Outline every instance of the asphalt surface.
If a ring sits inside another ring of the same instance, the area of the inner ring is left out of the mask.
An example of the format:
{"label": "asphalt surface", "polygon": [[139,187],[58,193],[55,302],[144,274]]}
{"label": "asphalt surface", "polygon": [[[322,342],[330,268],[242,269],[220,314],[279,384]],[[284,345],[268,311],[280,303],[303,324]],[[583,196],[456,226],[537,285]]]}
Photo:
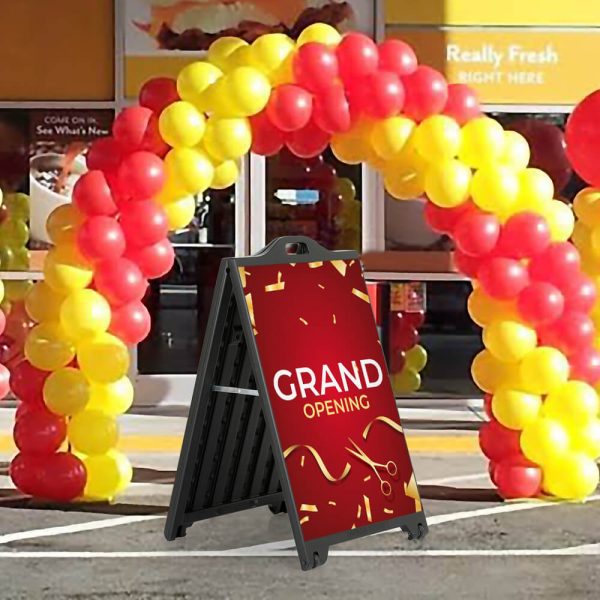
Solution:
{"label": "asphalt surface", "polygon": [[[200,522],[190,528],[186,538],[167,543],[162,533],[178,453],[170,450],[151,451],[152,441],[180,433],[184,420],[161,417],[128,418],[130,433],[149,437],[131,457],[136,466],[135,483],[113,506],[72,506],[65,510],[19,498],[3,476],[0,494],[0,599],[118,599],[199,598],[203,599],[316,598],[353,599],[422,598],[465,599],[598,598],[600,591],[600,503],[593,498],[585,504],[501,502],[489,485],[484,460],[467,443],[477,434],[470,428],[442,432],[438,422],[435,434],[422,428],[406,433],[415,447],[413,461],[431,531],[425,540],[411,543],[403,532],[385,533],[332,547],[327,564],[311,572],[302,572],[294,549],[287,515],[274,515],[265,507]],[[429,451],[425,439],[439,440],[439,450]]]}

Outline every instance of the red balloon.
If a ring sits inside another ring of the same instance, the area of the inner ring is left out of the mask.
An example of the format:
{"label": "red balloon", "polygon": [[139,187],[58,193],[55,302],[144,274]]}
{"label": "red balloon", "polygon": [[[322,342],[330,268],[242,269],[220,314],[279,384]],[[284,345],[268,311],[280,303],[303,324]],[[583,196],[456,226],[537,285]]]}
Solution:
{"label": "red balloon", "polygon": [[158,203],[153,200],[144,200],[128,204],[120,216],[120,224],[124,233],[128,246],[145,246],[154,244],[160,241],[166,237],[168,233],[168,222],[166,214],[162,207]]}
{"label": "red balloon", "polygon": [[600,381],[600,352],[593,347],[582,348],[582,349],[569,357],[569,362],[571,369],[570,374],[570,378],[586,382],[593,386],[597,385]]}
{"label": "red balloon", "polygon": [[302,158],[309,158],[319,155],[326,150],[330,140],[330,135],[322,130],[311,121],[306,126],[299,130],[292,132],[286,141],[286,145],[291,152],[295,155]]}
{"label": "red balloon", "polygon": [[399,77],[403,77],[412,73],[417,69],[418,65],[417,57],[411,46],[402,40],[394,39],[388,39],[378,45],[379,59],[379,68],[396,73]]}
{"label": "red balloon", "polygon": [[493,419],[492,404],[493,395],[491,394],[486,393],[484,396],[483,401],[483,405],[484,411],[489,420]]}
{"label": "red balloon", "polygon": [[403,312],[403,322],[417,329],[423,326],[425,319],[425,310],[415,310],[417,311]]}
{"label": "red balloon", "polygon": [[175,258],[175,253],[172,245],[169,240],[166,238],[152,245],[143,247],[131,247],[126,250],[125,257],[134,262],[140,269],[144,277],[148,279],[155,279],[166,275],[172,268]]}
{"label": "red balloon", "polygon": [[500,222],[494,215],[480,212],[464,215],[457,223],[454,230],[454,237],[457,247],[464,253],[471,256],[481,256],[490,253],[495,247],[500,235]]}
{"label": "red balloon", "polygon": [[105,174],[99,170],[90,170],[78,179],[73,189],[72,200],[76,207],[84,214],[90,216],[104,215],[105,216],[112,216],[117,213],[118,208],[114,200]]}
{"label": "red balloon", "polygon": [[311,117],[313,105],[312,96],[308,91],[299,86],[291,84],[284,84],[275,88],[272,92],[266,108],[266,113],[271,122],[280,130],[286,132],[294,131],[302,128],[307,125]]}
{"label": "red balloon", "polygon": [[86,158],[86,162],[88,170],[98,170],[107,172],[115,170],[119,165],[123,156],[123,150],[113,137],[104,137],[93,141],[88,150]]}
{"label": "red balloon", "polygon": [[19,402],[15,414],[15,422],[24,416],[30,413],[38,411],[49,413],[50,415],[54,414],[48,410],[46,405],[43,400],[39,402]]}
{"label": "red balloon", "polygon": [[512,459],[506,459],[495,465],[494,472],[494,480],[500,494],[504,499],[527,498],[536,497],[541,493],[542,481],[542,470],[534,464],[527,461],[515,461]]}
{"label": "red balloon", "polygon": [[571,310],[589,312],[595,304],[597,297],[596,287],[594,281],[582,273],[574,274],[569,278],[561,282],[560,288],[565,300],[566,307]]}
{"label": "red balloon", "polygon": [[54,415],[49,412],[37,411],[32,411],[22,416],[15,424],[13,432],[14,441],[18,449],[22,452],[29,454],[50,454],[57,451],[66,438],[66,420],[62,417]]}
{"label": "red balloon", "polygon": [[69,502],[82,495],[87,481],[87,475],[85,467],[82,461],[76,456],[68,452],[59,452],[49,456],[46,462],[43,466],[41,474],[41,488],[40,493],[36,495],[58,502]]}
{"label": "red balloon", "polygon": [[580,177],[589,184],[593,186],[600,186],[600,160],[597,152],[600,142],[600,124],[597,119],[600,112],[600,90],[597,90],[586,97],[577,105],[567,121],[565,130],[566,150],[572,166]]}
{"label": "red balloon", "polygon": [[452,208],[445,208],[439,207],[431,202],[426,202],[424,208],[424,216],[425,220],[431,229],[435,232],[445,234],[452,234],[459,220],[467,214],[478,212],[478,210],[472,202],[469,201]]}
{"label": "red balloon", "polygon": [[4,333],[6,326],[6,316],[3,310],[1,308],[0,311],[0,336]]}
{"label": "red balloon", "polygon": [[22,360],[12,369],[10,379],[10,386],[14,395],[23,402],[32,403],[38,403],[43,402],[43,388],[45,381],[49,376],[51,372],[39,370],[26,360]]}
{"label": "red balloon", "polygon": [[488,472],[491,483],[495,486],[497,486],[495,474],[496,466],[497,468],[497,463],[493,462],[489,462],[488,465]]}
{"label": "red balloon", "polygon": [[481,115],[481,108],[477,94],[474,89],[467,85],[463,84],[448,84],[448,97],[442,113],[455,119],[461,125]]}
{"label": "red balloon", "polygon": [[94,276],[94,285],[98,292],[104,296],[112,306],[119,306],[137,300],[141,300],[145,293],[147,286],[147,282],[138,266],[133,262],[126,258],[122,257],[116,259],[103,261],[98,264]]}
{"label": "red balloon", "polygon": [[40,482],[43,463],[47,460],[48,456],[43,456],[19,453],[12,460],[9,467],[9,475],[16,488],[27,495],[36,496],[41,488]]}
{"label": "red balloon", "polygon": [[84,256],[90,260],[95,261],[118,258],[124,253],[126,245],[125,237],[121,226],[117,220],[111,217],[105,216],[95,216],[87,219],[80,227],[77,237],[77,243],[78,247]]}
{"label": "red balloon", "polygon": [[311,169],[309,177],[309,186],[324,192],[331,192],[335,186],[337,181],[337,171],[330,163],[320,162]]}
{"label": "red balloon", "polygon": [[417,345],[419,341],[419,335],[417,330],[413,327],[407,324],[404,324],[394,332],[393,337],[392,345],[396,350],[407,351]]}
{"label": "red balloon", "polygon": [[483,262],[481,257],[476,257],[468,255],[457,249],[453,252],[453,262],[457,271],[473,279],[476,279]]}
{"label": "red balloon", "polygon": [[479,431],[479,443],[482,451],[489,460],[496,462],[508,458],[521,456],[520,443],[520,431],[512,430],[503,426],[495,420],[492,420],[482,425]]}
{"label": "red balloon", "polygon": [[271,156],[276,154],[283,148],[285,141],[284,133],[275,126],[267,116],[266,111],[260,113],[249,118],[252,131],[252,152],[265,156]]}
{"label": "red balloon", "polygon": [[494,257],[484,261],[478,272],[478,278],[484,291],[493,298],[501,300],[506,300],[514,298],[526,287],[529,282],[527,268],[518,261],[513,259],[500,257]]}
{"label": "red balloon", "polygon": [[404,87],[399,77],[396,73],[389,71],[383,71],[379,70],[365,77],[363,84],[368,91],[367,100],[365,111],[368,115],[376,119],[383,119],[400,113],[404,104],[405,94]]}
{"label": "red balloon", "polygon": [[10,391],[10,373],[8,369],[4,364],[0,364],[0,400],[4,399]]}
{"label": "red balloon", "polygon": [[528,212],[522,212],[510,217],[506,222],[502,228],[498,245],[498,251],[504,256],[512,258],[530,258],[539,254],[547,248],[551,240],[549,227],[545,219],[536,213]]}
{"label": "red balloon", "polygon": [[118,177],[120,185],[128,196],[134,200],[145,200],[151,198],[160,192],[165,183],[166,177],[163,161],[155,155],[146,151],[137,151],[124,158],[118,170]]}
{"label": "red balloon", "polygon": [[442,112],[446,104],[448,97],[448,85],[443,75],[431,67],[421,65],[412,73],[402,78],[405,90],[405,100],[403,112],[408,116],[416,121],[420,121],[431,115]]}
{"label": "red balloon", "polygon": [[309,42],[297,49],[293,62],[293,69],[295,80],[302,87],[314,93],[318,93],[330,87],[338,76],[338,61],[335,50],[324,44],[316,42]]}
{"label": "red balloon", "polygon": [[146,338],[150,332],[151,322],[151,318],[147,309],[143,303],[139,301],[134,301],[117,308],[113,308],[111,321],[109,332],[116,336],[128,345],[136,345]]}
{"label": "red balloon", "polygon": [[561,317],[546,327],[539,331],[540,340],[543,345],[556,347],[568,356],[576,353],[583,347],[592,346],[595,336],[595,327],[593,322],[587,314],[581,312],[569,311],[565,311]]}
{"label": "red balloon", "polygon": [[128,153],[140,150],[148,151],[163,157],[170,148],[161,138],[158,127],[158,119],[151,109],[141,106],[132,106],[124,109],[118,114],[113,123],[112,130],[113,136],[124,152]]}
{"label": "red balloon", "polygon": [[314,98],[313,109],[313,119],[316,125],[328,133],[336,133],[345,132],[349,130],[352,124],[350,110],[350,106],[343,87],[338,84],[333,84]]}
{"label": "red balloon", "polygon": [[177,90],[176,80],[168,77],[156,77],[145,82],[139,93],[139,104],[144,107],[148,108],[158,115],[167,106],[178,100],[179,96]]}
{"label": "red balloon", "polygon": [[406,360],[405,359],[405,353],[401,350],[393,349],[391,355],[390,371],[394,374],[396,373],[400,373],[403,369],[405,365]]}
{"label": "red balloon", "polygon": [[558,126],[540,119],[532,118],[521,118],[509,123],[505,128],[517,132],[524,136],[530,147],[531,154],[529,166],[541,169],[551,177],[557,193],[561,191],[568,183],[572,175],[572,169],[566,154],[564,134]]}
{"label": "red balloon", "polygon": [[554,242],[549,245],[544,252],[534,257],[529,264],[529,272],[532,280],[546,281],[554,284],[559,287],[575,275],[579,274],[581,264],[579,252],[570,242]]}
{"label": "red balloon", "polygon": [[536,326],[544,325],[552,322],[559,318],[562,314],[564,309],[564,298],[560,290],[552,284],[541,281],[534,281],[524,288],[519,295],[517,303],[518,310],[522,318],[531,325]]}
{"label": "red balloon", "polygon": [[352,32],[345,35],[344,36],[336,49],[340,78],[346,83],[355,79],[359,79],[364,76],[374,72],[378,67],[379,57],[377,45],[372,39],[361,33]]}

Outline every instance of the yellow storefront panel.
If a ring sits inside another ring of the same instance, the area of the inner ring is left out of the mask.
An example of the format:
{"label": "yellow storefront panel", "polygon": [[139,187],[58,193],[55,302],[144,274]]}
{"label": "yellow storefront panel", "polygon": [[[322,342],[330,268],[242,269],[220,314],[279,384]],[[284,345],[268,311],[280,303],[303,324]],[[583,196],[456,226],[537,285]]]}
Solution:
{"label": "yellow storefront panel", "polygon": [[387,24],[450,25],[475,25],[486,26],[497,25],[530,26],[600,26],[600,1],[595,0],[418,0],[386,0],[386,9],[385,18]]}
{"label": "yellow storefront panel", "polygon": [[524,29],[489,29],[485,31],[466,29],[390,28],[387,32],[388,37],[402,38],[414,47],[421,62],[435,67],[445,73],[450,82],[470,84],[478,91],[482,102],[489,104],[519,104],[564,105],[575,104],[586,95],[600,86],[600,77],[598,69],[600,62],[600,32],[582,31],[562,31],[542,32]]}

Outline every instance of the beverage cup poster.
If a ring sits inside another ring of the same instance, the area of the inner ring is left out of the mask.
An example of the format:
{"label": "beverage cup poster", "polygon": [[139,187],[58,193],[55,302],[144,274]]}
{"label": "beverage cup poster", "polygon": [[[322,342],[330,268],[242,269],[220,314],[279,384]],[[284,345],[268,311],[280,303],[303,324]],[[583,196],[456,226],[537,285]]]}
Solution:
{"label": "beverage cup poster", "polygon": [[360,264],[357,260],[333,261],[239,267],[239,272],[295,504],[305,541],[312,540],[421,511],[421,505],[403,431],[399,419]]}

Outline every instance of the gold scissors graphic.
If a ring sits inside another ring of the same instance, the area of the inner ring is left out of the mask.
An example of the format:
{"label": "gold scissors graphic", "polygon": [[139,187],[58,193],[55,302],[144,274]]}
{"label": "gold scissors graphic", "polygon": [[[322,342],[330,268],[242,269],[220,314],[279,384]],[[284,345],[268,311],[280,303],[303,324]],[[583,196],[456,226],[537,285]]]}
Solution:
{"label": "gold scissors graphic", "polygon": [[352,439],[348,438],[351,444],[354,446],[355,450],[350,448],[346,448],[347,451],[354,456],[371,467],[376,475],[380,482],[381,491],[384,496],[390,496],[392,492],[392,488],[389,481],[382,479],[378,471],[382,469],[386,471],[390,477],[394,477],[399,472],[396,463],[390,460],[386,463],[378,463],[373,461]]}

